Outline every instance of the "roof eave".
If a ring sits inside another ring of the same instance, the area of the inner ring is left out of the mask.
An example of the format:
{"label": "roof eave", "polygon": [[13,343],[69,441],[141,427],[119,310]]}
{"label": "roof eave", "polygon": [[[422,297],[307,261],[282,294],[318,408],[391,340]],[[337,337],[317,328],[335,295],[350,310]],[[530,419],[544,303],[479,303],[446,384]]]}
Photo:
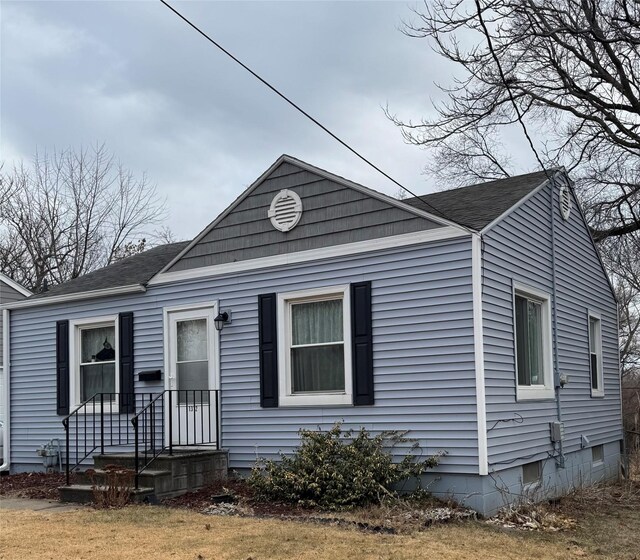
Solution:
{"label": "roof eave", "polygon": [[30,291],[4,274],[0,273],[0,281],[26,297],[33,295]]}
{"label": "roof eave", "polygon": [[139,284],[133,284],[129,285],[67,294],[39,298],[27,299],[3,305],[0,305],[0,309],[6,309],[10,310],[28,308],[67,302],[87,300],[92,299],[110,296],[131,294],[134,293],[141,293],[146,291],[146,286]]}

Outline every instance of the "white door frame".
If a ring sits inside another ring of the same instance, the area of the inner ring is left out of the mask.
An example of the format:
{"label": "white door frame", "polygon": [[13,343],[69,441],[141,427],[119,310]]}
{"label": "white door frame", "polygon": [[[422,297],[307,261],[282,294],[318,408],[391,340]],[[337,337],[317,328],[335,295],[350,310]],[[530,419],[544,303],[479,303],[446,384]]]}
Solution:
{"label": "white door frame", "polygon": [[[209,311],[214,319],[217,315],[219,306],[217,299],[209,301],[163,308],[163,341],[164,363],[164,389],[171,389],[170,376],[172,358],[171,353],[171,314],[190,312],[196,315],[198,311]],[[212,320],[209,329],[210,354],[209,359],[209,389],[214,390],[220,390],[220,334],[215,328]],[[221,415],[220,408],[216,402],[217,414],[215,420],[217,424],[215,428],[217,433],[221,433],[220,427]],[[173,435],[169,433],[169,422],[165,422],[165,445],[169,445]],[[169,414],[174,414],[168,408],[168,399],[166,399],[164,405]],[[220,448],[220,442],[216,442]]]}

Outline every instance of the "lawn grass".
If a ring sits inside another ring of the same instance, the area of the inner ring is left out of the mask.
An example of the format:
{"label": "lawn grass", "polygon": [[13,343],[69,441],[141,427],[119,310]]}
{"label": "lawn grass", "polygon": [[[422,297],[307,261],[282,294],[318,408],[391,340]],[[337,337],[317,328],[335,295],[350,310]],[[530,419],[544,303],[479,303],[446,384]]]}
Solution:
{"label": "lawn grass", "polygon": [[[133,506],[120,510],[94,510],[89,508],[68,513],[10,512],[0,520],[0,558],[4,560],[23,559],[87,559],[116,560],[165,559],[212,560],[319,559],[385,559],[394,560],[436,558],[440,560],[483,559],[565,559],[590,557],[609,558],[634,558],[625,552],[637,554],[637,537],[640,533],[640,512],[627,511],[603,527],[596,523],[569,533],[530,533],[517,530],[505,531],[480,522],[468,522],[435,526],[425,531],[412,534],[395,535],[366,533],[356,530],[302,522],[249,518],[209,516],[182,510],[144,506]],[[607,541],[614,540],[615,531],[623,530],[629,537],[626,547],[632,545],[631,539],[636,538],[635,550],[608,549]]]}

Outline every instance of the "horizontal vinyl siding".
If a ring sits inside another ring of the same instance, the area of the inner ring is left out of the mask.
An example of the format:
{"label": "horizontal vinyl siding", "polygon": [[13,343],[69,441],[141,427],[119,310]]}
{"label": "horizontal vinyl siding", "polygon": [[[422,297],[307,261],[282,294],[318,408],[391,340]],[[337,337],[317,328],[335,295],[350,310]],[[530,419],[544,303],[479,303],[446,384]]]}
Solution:
{"label": "horizontal vinyl siding", "polygon": [[[163,368],[162,308],[218,300],[222,308],[232,310],[233,322],[221,332],[222,445],[229,449],[232,468],[249,468],[258,456],[276,457],[278,452],[290,452],[298,443],[299,428],[327,428],[340,419],[349,427],[365,427],[375,432],[392,429],[410,430],[410,437],[417,438],[426,454],[446,450],[440,471],[477,473],[477,440],[473,338],[470,240],[464,239],[377,253],[246,273],[238,275],[151,287],[146,293],[94,301],[13,311],[12,328],[12,351],[14,366],[12,376],[12,462],[36,464],[40,463],[33,450],[51,436],[62,437],[60,418],[55,415],[55,321],[126,311],[134,311],[135,371]],[[372,281],[375,406],[358,407],[322,407],[261,409],[259,393],[258,318],[257,299],[260,293],[291,291],[363,281]],[[137,390],[148,390],[153,385],[136,382]]]}
{"label": "horizontal vinyl siding", "polygon": [[[549,434],[549,422],[557,420],[556,400],[516,402],[516,386],[512,286],[515,281],[552,294],[551,213],[551,187],[546,187],[491,230],[483,237],[483,318],[489,464],[495,470],[528,462],[537,456],[544,457],[553,450]],[[553,195],[556,241],[557,337],[558,365],[560,373],[569,375],[570,382],[560,393],[562,417],[565,424],[565,453],[580,449],[580,435],[586,435],[595,444],[619,439],[621,434],[617,345],[616,306],[605,276],[575,201],[569,220],[565,222],[557,208],[557,192]],[[587,308],[602,315],[603,356],[605,379],[605,399],[591,398],[589,370]]]}

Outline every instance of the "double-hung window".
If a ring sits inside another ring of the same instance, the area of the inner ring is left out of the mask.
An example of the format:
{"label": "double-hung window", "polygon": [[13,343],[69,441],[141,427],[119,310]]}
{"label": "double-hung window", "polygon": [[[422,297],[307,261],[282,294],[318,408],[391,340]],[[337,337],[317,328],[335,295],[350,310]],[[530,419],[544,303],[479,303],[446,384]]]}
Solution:
{"label": "double-hung window", "polygon": [[78,405],[97,394],[103,393],[103,402],[117,401],[117,394],[119,390],[118,367],[118,324],[117,317],[106,317],[97,319],[81,320],[70,322],[72,346],[71,358],[72,362],[71,378],[72,398],[73,404]]}
{"label": "double-hung window", "polygon": [[514,285],[514,309],[517,391],[517,400],[554,398],[552,358],[551,348],[552,344],[551,337],[550,304],[549,296],[543,292],[532,288],[519,285]]}
{"label": "double-hung window", "polygon": [[283,359],[279,359],[279,388],[281,405],[339,405],[352,403],[350,324],[350,299],[348,286],[327,288],[278,295],[279,313],[279,354]]}
{"label": "double-hung window", "polygon": [[601,321],[599,316],[590,312],[588,316],[589,342],[589,353],[590,375],[591,392],[592,396],[597,397],[604,396],[603,372],[602,365]]}

